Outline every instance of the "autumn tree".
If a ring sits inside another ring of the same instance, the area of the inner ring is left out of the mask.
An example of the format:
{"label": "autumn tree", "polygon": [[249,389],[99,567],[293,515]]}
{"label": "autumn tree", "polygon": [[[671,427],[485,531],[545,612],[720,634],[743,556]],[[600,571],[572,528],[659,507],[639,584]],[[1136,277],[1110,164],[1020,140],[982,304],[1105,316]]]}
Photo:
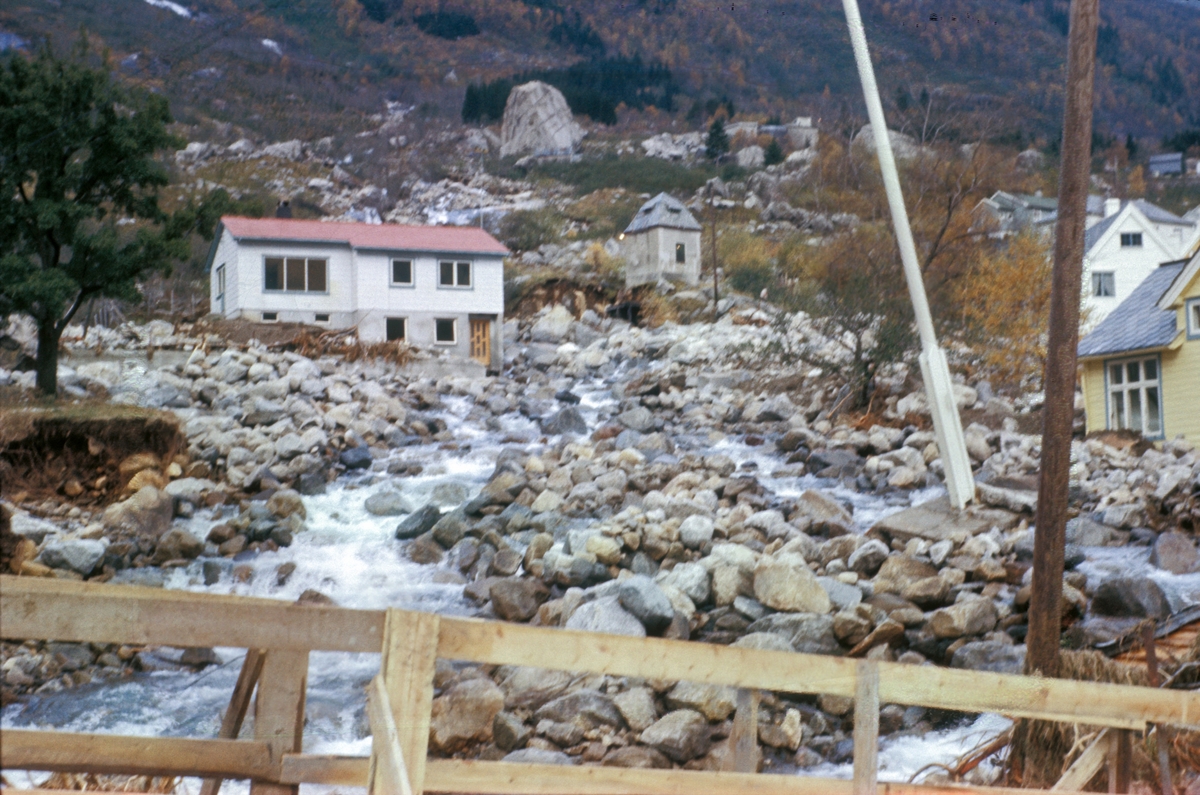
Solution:
{"label": "autumn tree", "polygon": [[61,61],[46,49],[34,57],[11,56],[0,75],[0,308],[30,314],[39,329],[35,379],[39,390],[50,397],[56,394],[58,350],[61,335],[82,305],[95,296],[137,300],[139,278],[188,254],[187,235],[200,224],[211,228],[214,204],[169,215],[158,206],[158,190],[169,183],[167,172],[154,154],[182,144],[166,130],[170,118],[164,97],[121,89],[107,69],[90,69],[84,62],[87,41],[82,39],[73,58]]}

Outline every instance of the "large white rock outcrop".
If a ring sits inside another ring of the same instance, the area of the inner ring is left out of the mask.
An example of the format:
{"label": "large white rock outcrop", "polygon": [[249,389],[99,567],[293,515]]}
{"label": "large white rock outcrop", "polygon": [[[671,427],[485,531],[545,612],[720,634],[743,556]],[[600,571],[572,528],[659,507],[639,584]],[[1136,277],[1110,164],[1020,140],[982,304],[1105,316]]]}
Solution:
{"label": "large white rock outcrop", "polygon": [[527,154],[568,154],[574,152],[584,136],[584,131],[574,120],[566,100],[558,89],[539,81],[533,81],[513,88],[509,95],[503,117],[500,156]]}

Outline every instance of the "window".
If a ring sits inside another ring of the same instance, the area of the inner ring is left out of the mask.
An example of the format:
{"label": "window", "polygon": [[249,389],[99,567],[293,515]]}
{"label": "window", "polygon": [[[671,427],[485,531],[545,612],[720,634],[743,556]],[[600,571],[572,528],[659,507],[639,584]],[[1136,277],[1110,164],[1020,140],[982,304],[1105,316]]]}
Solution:
{"label": "window", "polygon": [[392,275],[391,282],[395,285],[406,285],[411,286],[413,283],[413,264],[411,260],[402,260],[398,259],[392,261]]}
{"label": "window", "polygon": [[1200,339],[1200,298],[1195,298],[1187,301],[1185,305],[1185,312],[1187,320],[1187,337],[1190,339]]}
{"label": "window", "polygon": [[1093,297],[1115,297],[1115,280],[1114,273],[1110,272],[1097,272],[1092,274]]}
{"label": "window", "polygon": [[386,319],[386,341],[402,341],[406,339],[406,319],[390,317]]}
{"label": "window", "polygon": [[435,319],[436,328],[435,341],[439,344],[454,344],[456,341],[456,321],[453,319]]}
{"label": "window", "polygon": [[1143,245],[1142,238],[1142,233],[1120,233],[1120,243],[1121,247],[1140,247]]}
{"label": "window", "polygon": [[440,261],[439,266],[439,286],[446,287],[471,287],[471,262],[462,262]]}
{"label": "window", "polygon": [[262,312],[262,322],[273,322],[278,320],[278,312]]}
{"label": "window", "polygon": [[680,264],[685,263],[686,260],[685,243],[677,243],[675,247],[675,261]]}
{"label": "window", "polygon": [[316,313],[314,317],[315,322],[330,322],[330,313]]}
{"label": "window", "polygon": [[219,313],[223,315],[225,312],[225,300],[226,278],[225,266],[221,265],[216,270],[217,293],[215,302]]}
{"label": "window", "polygon": [[327,259],[284,258],[268,257],[264,260],[264,291],[315,292],[323,293],[328,291],[327,278]]}
{"label": "window", "polygon": [[1158,356],[1106,363],[1108,388],[1108,429],[1129,429],[1139,432],[1148,437],[1155,437],[1163,435]]}

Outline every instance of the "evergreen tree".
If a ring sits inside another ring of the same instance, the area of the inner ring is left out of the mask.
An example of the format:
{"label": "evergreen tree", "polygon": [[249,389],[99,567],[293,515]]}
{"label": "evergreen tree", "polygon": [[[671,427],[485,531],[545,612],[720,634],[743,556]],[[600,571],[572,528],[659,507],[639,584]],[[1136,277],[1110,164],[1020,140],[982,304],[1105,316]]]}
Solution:
{"label": "evergreen tree", "polygon": [[162,149],[178,149],[183,143],[168,132],[168,102],[163,96],[123,90],[106,70],[93,70],[85,64],[86,38],[72,60],[59,60],[46,49],[31,59],[15,55],[0,70],[0,310],[28,313],[38,325],[37,387],[52,398],[57,390],[57,359],[60,336],[81,306],[96,295],[133,301],[140,298],[136,281],[152,270],[168,270],[171,261],[188,255],[187,234],[200,227],[210,234],[220,202],[167,215],[158,205],[157,190],[168,183],[167,171],[154,155]]}
{"label": "evergreen tree", "polygon": [[721,118],[717,118],[711,123],[706,140],[705,149],[706,156],[710,159],[715,160],[729,151],[730,145],[729,137],[725,131],[724,122]]}
{"label": "evergreen tree", "polygon": [[778,164],[784,162],[785,156],[782,147],[777,139],[773,135],[770,141],[764,150],[764,164],[768,166]]}

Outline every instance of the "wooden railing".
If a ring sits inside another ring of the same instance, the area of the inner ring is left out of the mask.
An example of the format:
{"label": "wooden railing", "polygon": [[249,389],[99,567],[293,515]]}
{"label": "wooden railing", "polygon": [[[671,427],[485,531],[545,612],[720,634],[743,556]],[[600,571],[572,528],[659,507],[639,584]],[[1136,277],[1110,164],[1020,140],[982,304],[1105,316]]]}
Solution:
{"label": "wooden railing", "polygon": [[[218,739],[154,738],[9,729],[0,732],[0,769],[203,776],[210,795],[223,779],[250,779],[252,795],[294,794],[299,783],[369,786],[372,793],[415,795],[427,792],[533,795],[545,793],[689,795],[706,792],[819,794],[1015,793],[1019,790],[877,783],[878,710],[880,702],[1142,730],[1152,723],[1200,730],[1200,694],[778,652],[649,638],[642,639],[450,617],[399,610],[376,611],[293,605],[275,600],[0,576],[0,635],[7,639],[136,644],[240,647],[250,649]],[[734,726],[735,772],[633,769],[430,759],[426,756],[437,658],[740,687]],[[805,694],[830,694],[855,698],[854,781],[752,773],[744,761],[755,740],[758,690]],[[368,690],[373,755],[355,758],[304,754],[301,747],[308,654],[312,651],[382,652],[381,672]],[[257,680],[253,739],[235,739]]]}

